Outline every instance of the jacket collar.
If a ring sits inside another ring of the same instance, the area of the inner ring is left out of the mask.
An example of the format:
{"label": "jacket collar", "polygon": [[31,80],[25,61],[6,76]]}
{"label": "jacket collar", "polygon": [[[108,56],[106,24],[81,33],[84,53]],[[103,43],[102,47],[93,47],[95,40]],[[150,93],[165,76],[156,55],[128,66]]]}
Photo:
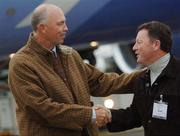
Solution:
{"label": "jacket collar", "polygon": [[[165,67],[161,73],[158,77],[158,79],[162,77],[176,78],[174,77],[176,77],[177,69],[177,64],[176,66],[177,62],[176,58],[172,55],[171,54],[170,60],[166,67]],[[147,77],[150,71],[148,70],[150,69],[145,68],[140,75],[140,78],[144,79],[143,80],[147,79]]]}
{"label": "jacket collar", "polygon": [[32,49],[39,54],[43,55],[47,56],[45,55],[53,54],[51,52],[38,43],[33,35],[33,33],[30,33],[29,40],[28,38],[27,46]]}
{"label": "jacket collar", "polygon": [[[47,56],[52,55],[52,52],[48,50],[38,43],[33,35],[33,33],[30,33],[29,40],[28,38],[27,46],[35,51],[39,54],[44,55],[42,56]],[[73,53],[72,52],[72,48],[67,46],[61,45],[57,45],[56,48],[56,50],[58,54],[61,53],[65,55]]]}
{"label": "jacket collar", "polygon": [[171,54],[170,60],[168,64],[165,68],[160,75],[161,76],[166,76],[171,78],[175,78],[177,74],[177,62],[176,58],[172,55]]}

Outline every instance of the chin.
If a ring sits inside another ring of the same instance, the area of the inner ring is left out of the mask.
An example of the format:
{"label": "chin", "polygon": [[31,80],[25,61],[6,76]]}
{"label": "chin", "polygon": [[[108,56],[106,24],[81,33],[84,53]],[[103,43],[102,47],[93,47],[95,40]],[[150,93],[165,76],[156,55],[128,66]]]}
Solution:
{"label": "chin", "polygon": [[142,61],[138,60],[137,59],[137,63],[141,65],[145,65],[144,64]]}
{"label": "chin", "polygon": [[60,40],[59,43],[59,44],[63,44],[64,42],[64,40]]}
{"label": "chin", "polygon": [[63,44],[63,41],[59,41],[55,43],[57,44],[55,45]]}

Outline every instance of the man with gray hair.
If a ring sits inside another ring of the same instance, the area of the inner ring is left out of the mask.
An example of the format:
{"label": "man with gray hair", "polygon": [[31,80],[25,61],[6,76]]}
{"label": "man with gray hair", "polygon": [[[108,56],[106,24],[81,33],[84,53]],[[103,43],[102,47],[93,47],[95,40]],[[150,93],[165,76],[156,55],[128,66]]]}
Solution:
{"label": "man with gray hair", "polygon": [[96,122],[100,122],[102,124],[106,123],[110,121],[108,114],[105,110],[92,107],[90,100],[90,95],[97,96],[106,96],[112,93],[122,93],[131,89],[130,83],[135,78],[136,74],[127,75],[129,74],[116,75],[115,73],[107,74],[101,72],[91,65],[85,64],[77,52],[68,46],[61,45],[64,41],[65,35],[68,30],[66,23],[66,19],[62,10],[57,6],[50,4],[44,4],[37,7],[34,11],[32,17],[32,25],[33,31],[30,35],[27,44],[14,55],[10,62],[9,69],[9,86],[15,98],[17,105],[17,109],[16,111],[20,135],[25,136],[98,136],[98,131]]}

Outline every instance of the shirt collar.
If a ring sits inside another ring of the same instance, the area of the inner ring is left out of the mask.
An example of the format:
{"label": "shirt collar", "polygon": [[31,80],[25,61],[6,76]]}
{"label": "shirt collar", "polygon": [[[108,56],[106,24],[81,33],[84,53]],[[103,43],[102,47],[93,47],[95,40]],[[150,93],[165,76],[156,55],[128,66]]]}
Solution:
{"label": "shirt collar", "polygon": [[161,73],[164,68],[166,67],[169,62],[170,58],[170,53],[168,53],[162,57],[155,62],[149,66],[148,67],[151,71],[153,73]]}
{"label": "shirt collar", "polygon": [[57,56],[57,50],[56,46],[51,50],[55,56],[56,58]]}

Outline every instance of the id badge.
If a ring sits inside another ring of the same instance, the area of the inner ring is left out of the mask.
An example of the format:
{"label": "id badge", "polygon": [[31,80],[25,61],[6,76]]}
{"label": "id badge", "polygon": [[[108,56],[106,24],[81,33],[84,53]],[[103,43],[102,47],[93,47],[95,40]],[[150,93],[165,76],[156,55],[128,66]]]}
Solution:
{"label": "id badge", "polygon": [[163,102],[162,100],[158,101],[154,101],[153,107],[153,111],[152,116],[154,118],[166,120],[167,119],[167,115],[168,103],[167,102]]}

